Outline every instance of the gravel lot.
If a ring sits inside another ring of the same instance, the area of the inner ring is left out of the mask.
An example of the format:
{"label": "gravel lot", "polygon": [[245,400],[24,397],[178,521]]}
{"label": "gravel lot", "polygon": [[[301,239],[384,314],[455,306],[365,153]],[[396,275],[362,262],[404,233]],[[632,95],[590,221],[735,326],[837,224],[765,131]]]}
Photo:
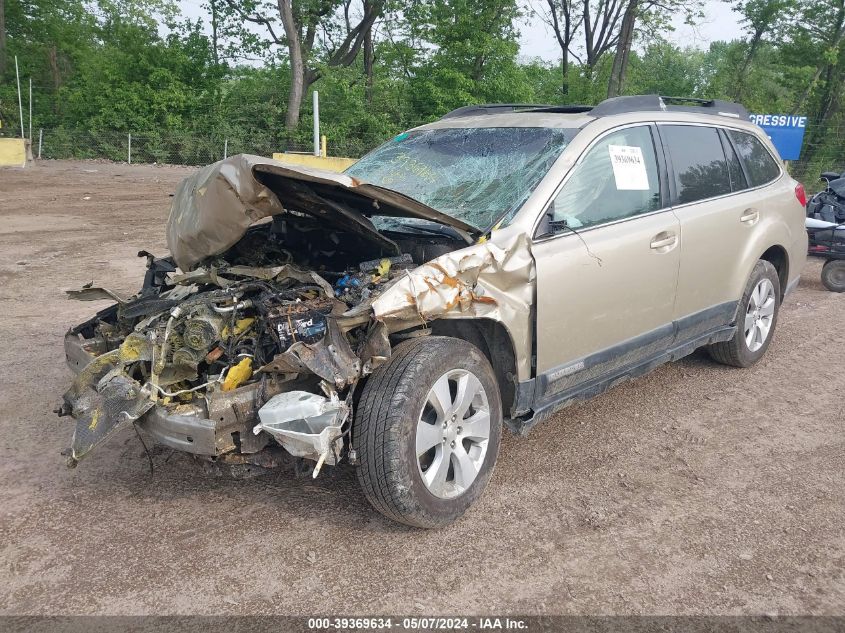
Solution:
{"label": "gravel lot", "polygon": [[823,290],[817,261],[810,261],[798,290],[786,301],[769,355],[751,370],[736,370],[714,365],[701,352],[564,412],[523,438],[505,436],[497,469],[483,500],[458,524],[438,532],[417,531],[393,524],[369,508],[351,469],[325,469],[315,482],[286,471],[244,481],[212,475],[187,456],[156,452],[154,476],[132,428],[120,433],[74,470],[67,470],[59,452],[70,443],[72,424],[52,414],[71,378],[62,358],[64,331],[102,306],[66,300],[62,291],[93,280],[131,294],[141,282],[145,262],[134,255],[141,249],[164,253],[164,223],[175,186],[189,168],[47,161],[23,170],[0,170],[0,451],[0,614],[373,614],[377,613],[654,614],[845,614],[845,441],[842,382],[845,371],[845,297]]}

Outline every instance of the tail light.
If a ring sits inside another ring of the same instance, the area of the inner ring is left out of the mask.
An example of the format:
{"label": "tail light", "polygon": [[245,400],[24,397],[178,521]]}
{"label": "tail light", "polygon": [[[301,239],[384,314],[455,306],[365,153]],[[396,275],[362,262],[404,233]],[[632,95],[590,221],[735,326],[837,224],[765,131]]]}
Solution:
{"label": "tail light", "polygon": [[804,207],[806,207],[807,201],[807,196],[803,184],[797,183],[794,190],[795,191],[795,195],[800,204]]}

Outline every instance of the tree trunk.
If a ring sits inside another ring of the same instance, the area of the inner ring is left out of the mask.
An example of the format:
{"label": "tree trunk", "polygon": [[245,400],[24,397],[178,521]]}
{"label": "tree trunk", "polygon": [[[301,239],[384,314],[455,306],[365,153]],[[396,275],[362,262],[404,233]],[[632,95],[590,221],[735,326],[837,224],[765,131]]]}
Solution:
{"label": "tree trunk", "polygon": [[291,86],[289,95],[285,120],[285,126],[287,130],[292,131],[298,127],[304,91],[304,70],[301,58],[297,61],[293,59],[293,55],[291,55]]}
{"label": "tree trunk", "polygon": [[[825,135],[829,133],[828,125],[839,106],[838,96],[842,88],[843,72],[840,68],[831,63],[829,56],[825,54],[822,62],[817,68],[812,79],[793,109],[792,114],[797,114],[809,98],[819,80],[823,81],[818,110],[809,116],[808,135],[804,142],[805,151],[802,160],[805,164],[812,161],[818,148],[822,145]],[[835,24],[835,30],[828,41],[829,45],[826,53],[835,52],[835,60],[840,60],[843,53],[842,46],[845,35],[845,4],[839,8]]]}
{"label": "tree trunk", "polygon": [[569,96],[569,73],[570,69],[568,51],[568,49],[563,51],[561,65],[561,92],[564,99]]}
{"label": "tree trunk", "polygon": [[592,76],[592,68],[595,62],[594,56],[593,39],[594,35],[590,12],[590,4],[589,0],[583,0],[583,16],[584,40],[586,55],[586,64],[590,76]]}
{"label": "tree trunk", "polygon": [[742,98],[742,90],[744,86],[746,74],[755,56],[765,30],[762,28],[758,27],[752,36],[747,53],[738,72],[737,79],[731,95],[732,99],[737,102],[741,102]]}
{"label": "tree trunk", "polygon": [[301,48],[299,30],[294,18],[290,0],[278,0],[278,7],[287,39],[291,77],[291,84],[285,121],[286,130],[293,131],[298,127],[302,102],[305,86],[305,65]]}
{"label": "tree trunk", "polygon": [[[823,55],[823,61],[817,68],[813,76],[802,95],[796,102],[792,110],[791,114],[796,114],[803,106],[808,99],[821,75],[830,68],[830,62],[826,61],[826,57]],[[837,30],[831,42],[830,50],[838,50],[841,46],[844,39],[845,41],[845,9],[840,9],[837,20]]]}
{"label": "tree trunk", "polygon": [[58,55],[57,46],[54,44],[48,48],[48,61],[53,82],[54,90],[57,92],[61,86],[61,76],[58,63]]}
{"label": "tree trunk", "polygon": [[[313,48],[316,34],[321,27],[320,20],[331,13],[331,3],[324,4],[316,14],[307,12],[302,17],[305,22],[301,24],[297,22],[292,7],[292,0],[277,0],[278,11],[285,31],[284,40],[288,47],[291,81],[285,125],[287,130],[292,131],[298,127],[303,98],[309,86],[321,77],[321,70],[308,67],[309,57]],[[367,37],[371,37],[371,27],[384,8],[384,0],[369,0],[364,3],[365,12],[360,22],[348,32],[344,40],[324,62],[330,67],[350,66],[356,59]],[[282,44],[283,40],[275,36],[271,29],[271,34],[275,43]],[[268,19],[252,19],[265,24],[270,28]]]}
{"label": "tree trunk", "polygon": [[212,35],[212,53],[215,67],[219,65],[218,46],[218,17],[216,0],[210,0]]}
{"label": "tree trunk", "polygon": [[363,60],[365,79],[365,96],[367,104],[372,104],[373,100],[374,82],[374,46],[372,34],[372,26],[366,30],[363,48]]}
{"label": "tree trunk", "polygon": [[0,0],[0,79],[1,81],[6,69],[6,38],[5,13],[4,0]]}
{"label": "tree trunk", "polygon": [[568,0],[564,0],[561,4],[561,9],[563,20],[562,25],[557,13],[557,5],[555,0],[547,0],[547,4],[549,8],[550,23],[561,50],[561,95],[564,100],[568,97],[570,85],[569,79],[570,67],[569,59],[570,57],[570,52],[569,48],[571,44],[574,30],[577,29],[577,25],[573,26],[571,15],[571,6]]}
{"label": "tree trunk", "polygon": [[623,93],[630,53],[632,46],[634,29],[636,18],[638,0],[630,0],[622,21],[620,34],[614,58],[609,81],[607,94],[608,98],[618,96]]}

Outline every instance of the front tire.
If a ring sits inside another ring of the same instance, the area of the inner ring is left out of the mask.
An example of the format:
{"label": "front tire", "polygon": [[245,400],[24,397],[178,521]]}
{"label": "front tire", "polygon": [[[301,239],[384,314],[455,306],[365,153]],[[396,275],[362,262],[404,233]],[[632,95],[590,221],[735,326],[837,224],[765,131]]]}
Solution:
{"label": "front tire", "polygon": [[425,336],[404,342],[395,348],[389,361],[375,370],[363,390],[354,421],[353,441],[359,457],[358,478],[367,498],[374,508],[389,518],[411,526],[426,528],[442,527],[456,521],[480,497],[491,476],[498,453],[502,426],[502,407],[497,381],[488,360],[476,347],[462,340],[447,337]]}
{"label": "front tire", "polygon": [[739,304],[737,312],[737,328],[734,337],[730,341],[716,343],[708,347],[709,354],[716,361],[722,364],[743,368],[753,365],[765,354],[773,337],[777,321],[780,302],[780,282],[777,271],[769,261],[759,260],[753,270]]}

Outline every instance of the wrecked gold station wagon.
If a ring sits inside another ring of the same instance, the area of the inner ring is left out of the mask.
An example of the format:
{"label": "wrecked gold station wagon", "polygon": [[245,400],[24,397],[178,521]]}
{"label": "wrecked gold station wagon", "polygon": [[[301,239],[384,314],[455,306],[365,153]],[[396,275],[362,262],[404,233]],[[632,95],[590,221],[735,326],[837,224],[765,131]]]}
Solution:
{"label": "wrecked gold station wagon", "polygon": [[240,155],[206,167],[179,185],[166,229],[171,258],[149,258],[142,290],[128,300],[93,286],[70,294],[81,299],[113,298],[117,303],[70,330],[66,338],[66,357],[77,375],[58,412],[77,420],[69,461],[73,465],[123,424],[132,424],[160,444],[222,463],[272,466],[281,450],[314,463],[313,474],[345,460],[355,465],[368,500],[385,515],[411,525],[433,528],[455,520],[477,499],[491,476],[503,425],[520,434],[561,407],[707,345],[716,360],[739,367],[761,358],[771,341],[782,297],[796,284],[806,254],[802,187],[786,174],[770,142],[736,104],[645,96],[611,99],[595,107],[470,106],[396,137],[339,174]]}

